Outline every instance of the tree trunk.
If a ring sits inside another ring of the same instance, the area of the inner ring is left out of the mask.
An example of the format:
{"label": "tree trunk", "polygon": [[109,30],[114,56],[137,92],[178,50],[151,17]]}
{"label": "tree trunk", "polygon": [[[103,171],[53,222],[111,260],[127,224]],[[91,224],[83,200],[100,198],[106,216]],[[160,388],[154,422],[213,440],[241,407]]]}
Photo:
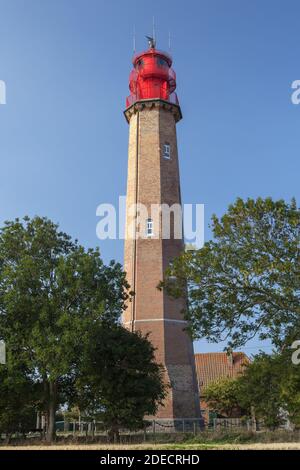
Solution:
{"label": "tree trunk", "polygon": [[6,445],[9,445],[11,441],[12,435],[12,434],[11,432],[7,433],[4,441],[5,446]]}
{"label": "tree trunk", "polygon": [[57,384],[54,382],[49,381],[49,394],[48,415],[48,422],[46,436],[46,442],[51,443],[55,440],[56,434],[55,423],[55,419],[57,403]]}
{"label": "tree trunk", "polygon": [[251,406],[251,415],[252,431],[254,433],[256,433],[257,429],[257,424],[256,419],[255,410],[254,406]]}
{"label": "tree trunk", "polygon": [[108,438],[110,443],[114,443],[115,444],[120,442],[120,437],[119,430],[117,426],[113,426],[109,429],[108,434]]}

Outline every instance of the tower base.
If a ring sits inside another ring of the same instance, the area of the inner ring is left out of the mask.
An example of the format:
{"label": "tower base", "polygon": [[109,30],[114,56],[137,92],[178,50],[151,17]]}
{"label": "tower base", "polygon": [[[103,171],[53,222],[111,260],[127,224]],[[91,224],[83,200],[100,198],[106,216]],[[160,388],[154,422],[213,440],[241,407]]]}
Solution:
{"label": "tower base", "polygon": [[149,425],[146,430],[149,433],[154,433],[152,434],[161,433],[174,433],[178,432],[185,433],[192,433],[196,434],[196,433],[201,431],[205,427],[203,418],[193,419],[162,419],[158,418],[151,421],[149,419]]}

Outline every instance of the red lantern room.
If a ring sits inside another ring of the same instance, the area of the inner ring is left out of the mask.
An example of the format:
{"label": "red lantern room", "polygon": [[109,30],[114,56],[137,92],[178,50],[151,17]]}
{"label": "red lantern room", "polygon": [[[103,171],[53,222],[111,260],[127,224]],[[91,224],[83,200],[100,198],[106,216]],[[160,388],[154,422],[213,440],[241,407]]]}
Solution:
{"label": "red lantern room", "polygon": [[133,57],[133,65],[134,67],[130,74],[129,88],[131,93],[126,100],[126,107],[133,105],[136,101],[152,99],[161,99],[179,105],[175,91],[176,87],[176,75],[172,67],[172,59],[170,55],[164,52],[157,50],[155,46],[155,41],[151,38],[149,38],[149,49],[141,53],[137,54]]}

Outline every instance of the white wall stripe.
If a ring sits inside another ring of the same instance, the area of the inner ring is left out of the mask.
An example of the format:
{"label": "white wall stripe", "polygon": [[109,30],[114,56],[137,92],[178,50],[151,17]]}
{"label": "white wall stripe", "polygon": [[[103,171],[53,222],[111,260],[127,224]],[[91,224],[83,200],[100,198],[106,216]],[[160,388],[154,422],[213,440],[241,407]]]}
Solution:
{"label": "white wall stripe", "polygon": [[133,320],[122,323],[126,325],[129,324],[143,322],[153,322],[160,321],[171,322],[176,323],[187,324],[188,322],[184,320],[180,320],[164,318],[156,318],[152,319],[147,319]]}

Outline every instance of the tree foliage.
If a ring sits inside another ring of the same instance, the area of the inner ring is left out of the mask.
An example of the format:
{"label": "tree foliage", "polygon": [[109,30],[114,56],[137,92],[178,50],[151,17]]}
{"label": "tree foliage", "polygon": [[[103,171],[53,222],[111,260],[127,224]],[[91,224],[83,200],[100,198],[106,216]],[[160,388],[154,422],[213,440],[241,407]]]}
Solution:
{"label": "tree foliage", "polygon": [[187,284],[189,295],[189,309],[185,314],[190,323],[191,332],[195,338],[205,337],[212,342],[227,340],[229,348],[239,347],[257,335],[262,340],[268,338],[277,346],[284,344],[287,337],[297,339],[300,334],[300,211],[294,200],[289,204],[282,200],[274,201],[270,198],[258,200],[249,199],[245,201],[239,199],[232,205],[221,219],[213,215],[212,222],[213,240],[206,243],[202,249],[185,253],[173,262],[168,272],[164,286],[172,296],[178,297],[184,294]]}
{"label": "tree foliage", "polygon": [[166,389],[163,378],[163,367],[155,363],[154,349],[147,337],[143,337],[139,332],[133,333],[118,325],[111,327],[95,329],[90,341],[82,358],[81,367],[76,384],[78,393],[77,403],[81,409],[85,410],[86,415],[103,422],[108,429],[110,437],[114,439],[118,437],[120,428],[135,430],[143,428],[145,424],[144,415],[155,415],[158,405],[161,404],[166,395]]}
{"label": "tree foliage", "polygon": [[263,421],[268,428],[273,429],[284,423],[287,418],[295,427],[300,428],[300,366],[292,363],[291,359],[292,351],[288,348],[280,353],[274,353],[270,355],[263,353],[258,354],[253,361],[246,365],[242,374],[236,378],[227,378],[211,384],[205,389],[205,398],[211,409],[222,415],[232,417],[235,410],[239,409],[244,416]]}
{"label": "tree foliage", "polygon": [[280,385],[282,381],[282,372],[278,366],[278,361],[276,356],[268,355],[263,353],[255,357],[254,361],[245,368],[245,373],[239,378],[240,402],[243,407],[249,409],[253,408],[256,419],[262,419],[268,428],[274,429],[283,423],[283,400],[280,391]]}
{"label": "tree foliage", "polygon": [[16,432],[24,433],[35,427],[35,423],[38,398],[38,387],[30,377],[24,365],[20,364],[12,363],[8,354],[8,360],[6,365],[0,365],[0,433],[5,433],[9,438],[12,433]]}
{"label": "tree foliage", "polygon": [[208,385],[203,392],[203,395],[205,400],[209,406],[209,408],[218,413],[219,415],[229,417],[234,417],[236,414],[247,415],[249,414],[249,410],[247,406],[244,408],[241,403],[241,389],[239,381],[237,379],[229,378],[224,378],[219,380]]}
{"label": "tree foliage", "polygon": [[76,367],[94,328],[104,322],[113,324],[118,321],[126,299],[127,284],[121,266],[112,262],[108,267],[104,265],[98,250],[86,250],[67,235],[59,230],[57,225],[45,218],[36,217],[32,220],[27,217],[22,221],[18,220],[7,222],[0,232],[0,339],[4,340],[13,362],[22,362],[36,382],[42,385],[43,393],[42,400],[48,423],[47,439],[51,442],[55,433],[55,413],[60,404],[64,402],[74,383]]}

